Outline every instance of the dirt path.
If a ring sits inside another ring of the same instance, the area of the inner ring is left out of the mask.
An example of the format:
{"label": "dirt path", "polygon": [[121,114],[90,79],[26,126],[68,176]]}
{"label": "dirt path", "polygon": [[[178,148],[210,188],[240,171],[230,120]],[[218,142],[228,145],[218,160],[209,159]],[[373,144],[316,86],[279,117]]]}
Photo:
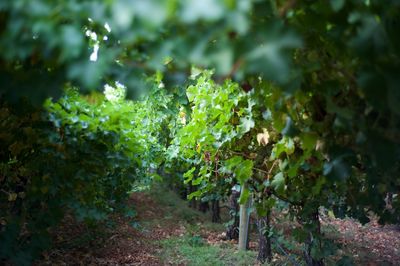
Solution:
{"label": "dirt path", "polygon": [[[155,226],[151,228],[141,228],[143,224],[150,223],[152,224],[163,215],[163,211],[146,193],[134,193],[129,201],[129,204],[136,209],[139,214],[138,218],[136,221],[139,227],[135,230],[128,219],[120,219],[120,222],[112,237],[107,242],[103,249],[97,254],[100,257],[96,261],[102,265],[115,265],[119,264],[140,265],[160,265],[161,263],[156,255],[158,253],[160,248],[156,243],[174,232],[175,228],[172,228],[171,225],[167,227]],[[168,229],[172,229],[169,231],[165,231]]]}
{"label": "dirt path", "polygon": [[341,243],[348,252],[353,255],[354,260],[361,265],[400,265],[400,231],[398,227],[390,225],[386,226],[379,225],[375,219],[363,226],[358,222],[352,219],[341,219],[327,218],[323,223],[325,227],[330,227],[335,229],[340,234],[336,234],[335,238],[338,243]]}
{"label": "dirt path", "polygon": [[43,254],[44,258],[35,265],[186,265],[256,265],[256,251],[238,252],[235,241],[229,241],[223,240],[224,225],[211,223],[209,213],[204,214],[188,207],[187,201],[182,200],[173,192],[161,187],[157,187],[144,193],[134,193],[127,203],[128,207],[134,209],[137,214],[132,218],[115,214],[109,221],[90,229],[82,223],[76,223],[72,217],[67,217],[62,226],[53,231],[55,247]]}
{"label": "dirt path", "polygon": [[[62,226],[57,228],[54,235],[55,248],[43,254],[45,258],[36,265],[206,265],[258,265],[255,259],[257,247],[256,236],[253,235],[250,243],[251,251],[243,253],[238,253],[235,242],[223,240],[224,225],[210,223],[210,217],[187,207],[187,202],[180,199],[172,192],[161,189],[145,192],[141,192],[133,194],[127,203],[128,207],[136,212],[133,218],[115,214],[109,221],[91,228],[83,224],[78,224],[70,217],[66,219]],[[382,227],[374,222],[362,227],[357,221],[349,219],[342,220],[325,217],[323,221],[323,225],[329,233],[330,238],[343,245],[343,254],[350,254],[354,259],[356,265],[400,265],[400,231],[393,227]],[[273,265],[281,265],[285,263],[290,263],[284,254],[275,254]],[[288,229],[294,225],[286,220]]]}
{"label": "dirt path", "polygon": [[[174,236],[183,234],[184,228],[178,223],[162,219],[165,215],[164,210],[147,193],[134,193],[128,201],[130,207],[134,208],[139,215],[133,223],[131,218],[116,216],[112,219],[115,224],[111,227],[103,226],[92,233],[88,232],[86,226],[74,224],[72,220],[65,222],[63,227],[57,229],[61,232],[57,236],[55,242],[59,248],[55,248],[44,254],[45,259],[37,265],[163,265],[157,255],[160,251],[159,241]],[[81,241],[77,240],[69,244],[67,240],[84,238]],[[84,241],[86,245],[82,247]]]}

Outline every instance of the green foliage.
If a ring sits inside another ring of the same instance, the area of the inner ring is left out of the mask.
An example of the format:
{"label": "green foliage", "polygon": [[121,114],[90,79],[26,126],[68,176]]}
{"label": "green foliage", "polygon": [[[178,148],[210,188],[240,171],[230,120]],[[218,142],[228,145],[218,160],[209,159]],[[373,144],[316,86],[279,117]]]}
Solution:
{"label": "green foliage", "polygon": [[[207,193],[219,195],[224,194],[225,186],[232,182],[226,175],[233,174],[235,179],[243,183],[251,176],[252,168],[252,163],[248,160],[244,160],[239,156],[229,158],[227,152],[234,145],[235,141],[241,137],[251,129],[254,125],[251,110],[253,104],[249,99],[248,95],[242,91],[238,84],[228,81],[221,85],[216,84],[211,78],[212,73],[207,71],[200,74],[197,78],[195,85],[190,85],[187,89],[187,94],[191,109],[189,121],[184,120],[183,126],[177,132],[169,149],[169,154],[172,154],[171,159],[180,159],[195,166],[184,174],[185,183],[190,183],[199,189],[188,197],[200,197]],[[225,164],[224,169],[220,172],[219,167]]]}
{"label": "green foliage", "polygon": [[245,75],[260,73],[286,87],[294,85],[287,77],[299,77],[298,73],[292,71],[291,52],[301,46],[301,37],[275,17],[275,5],[269,1],[257,1],[245,0],[240,2],[212,0],[202,3],[198,3],[194,1],[174,0],[163,1],[157,0],[146,1],[146,5],[136,0],[103,1],[99,0],[62,2],[58,1],[38,0],[33,1],[18,0],[0,4],[0,59],[3,63],[0,69],[0,78],[6,86],[1,89],[8,99],[16,100],[19,96],[24,95],[39,103],[48,96],[60,96],[64,83],[71,83],[86,92],[97,89],[111,80],[116,80],[126,85],[131,96],[144,89],[143,75],[157,71],[163,71],[172,83],[181,83],[187,75],[187,69],[192,64],[215,68],[218,76],[225,76],[234,74],[236,78],[243,79]]}
{"label": "green foliage", "polygon": [[[310,223],[309,216],[321,206],[334,209],[336,215],[350,215],[366,223],[368,211],[376,213],[382,222],[399,222],[400,197],[393,197],[391,209],[385,208],[385,195],[399,193],[400,126],[399,95],[400,41],[398,31],[400,8],[398,1],[331,1],[327,4],[316,1],[218,1],[151,0],[81,1],[16,0],[0,2],[0,41],[1,121],[0,141],[2,205],[2,240],[8,241],[6,247],[14,246],[25,220],[31,217],[45,217],[49,211],[54,214],[46,223],[52,224],[63,215],[56,210],[68,205],[80,217],[102,218],[112,206],[109,202],[123,197],[132,180],[152,180],[140,177],[158,168],[167,156],[169,166],[174,165],[181,171],[192,169],[182,179],[199,189],[190,196],[223,196],[236,183],[247,183],[261,213],[267,212],[273,197],[287,202],[293,215]],[[70,92],[57,103],[47,103],[48,117],[43,119],[43,110],[29,109],[27,103],[20,103],[19,108],[10,106],[24,96],[30,101],[40,103],[50,96],[59,97],[65,87],[78,86],[83,93],[104,87],[112,88],[107,100],[98,99],[95,103],[88,103],[75,92]],[[214,81],[211,72],[192,70],[194,80],[187,88],[188,69],[193,64],[215,70]],[[37,225],[38,242],[26,240],[33,255],[46,234],[44,228]],[[122,98],[124,85],[129,97],[150,91],[141,102],[125,102]],[[2,250],[0,254],[15,254],[23,248]],[[146,78],[156,73],[156,82],[147,82]],[[165,84],[160,81],[163,72]],[[41,224],[42,219],[31,223]],[[167,89],[175,95],[168,96]]]}
{"label": "green foliage", "polygon": [[[30,109],[18,112],[11,106],[2,104],[2,133],[1,138],[2,200],[0,217],[2,226],[0,238],[3,244],[0,251],[0,258],[24,258],[24,262],[14,262],[18,264],[27,263],[38,256],[41,249],[48,247],[49,242],[47,229],[57,224],[63,217],[66,211],[72,211],[78,220],[90,221],[105,219],[112,210],[125,210],[120,205],[128,196],[133,186],[139,183],[148,182],[155,176],[152,172],[161,162],[162,154],[165,150],[162,127],[168,117],[165,113],[169,99],[165,94],[153,91],[140,102],[125,101],[111,96],[109,87],[108,101],[104,96],[83,97],[74,89],[68,89],[63,97],[57,102],[47,100],[45,104],[46,112]],[[126,215],[134,215],[131,211]]]}
{"label": "green foliage", "polygon": [[[378,2],[354,2],[332,5],[332,10],[323,9],[327,27],[318,27],[318,35],[309,34],[308,48],[299,53],[300,64],[315,65],[304,73],[304,79],[309,82],[309,86],[303,86],[302,90],[313,95],[312,121],[314,129],[324,137],[324,151],[330,155],[324,166],[324,175],[333,180],[348,179],[345,186],[340,188],[346,191],[344,196],[349,214],[365,220],[367,208],[387,219],[384,203],[385,194],[397,186],[394,172],[398,172],[399,144],[395,137],[399,129],[397,112],[390,102],[396,99],[392,90],[396,78],[391,69],[398,69],[399,48],[397,38],[392,35],[392,28],[399,17],[399,7],[392,1],[389,10]],[[323,7],[316,4],[310,7],[303,7],[304,14],[291,17],[290,22],[306,35],[304,24],[321,19],[320,12],[315,12]],[[356,195],[357,201],[350,200]],[[348,19],[339,19],[341,16]]]}
{"label": "green foliage", "polygon": [[239,156],[234,156],[226,161],[225,164],[224,168],[224,172],[229,173],[233,173],[235,177],[242,184],[243,184],[252,176],[252,172],[253,162],[250,160],[243,160],[243,158]]}

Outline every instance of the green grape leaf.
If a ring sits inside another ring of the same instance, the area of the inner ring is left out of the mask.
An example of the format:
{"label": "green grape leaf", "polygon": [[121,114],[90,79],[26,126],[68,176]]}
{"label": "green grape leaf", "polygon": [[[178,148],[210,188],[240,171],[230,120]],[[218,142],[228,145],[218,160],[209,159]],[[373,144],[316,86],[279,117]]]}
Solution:
{"label": "green grape leaf", "polygon": [[239,204],[244,205],[242,204],[246,204],[250,196],[250,193],[249,188],[248,190],[246,186],[244,186],[244,188],[241,192],[239,200]]}
{"label": "green grape leaf", "polygon": [[271,186],[279,193],[283,193],[283,192],[285,188],[285,181],[284,174],[282,172],[278,172],[273,178],[272,183],[271,181]]}
{"label": "green grape leaf", "polygon": [[315,149],[318,138],[318,135],[313,133],[304,133],[300,135],[301,142],[302,144],[302,148],[305,150],[311,150]]}
{"label": "green grape leaf", "polygon": [[250,117],[245,117],[240,119],[240,132],[242,133],[246,133],[250,131],[255,125],[255,124],[254,120]]}

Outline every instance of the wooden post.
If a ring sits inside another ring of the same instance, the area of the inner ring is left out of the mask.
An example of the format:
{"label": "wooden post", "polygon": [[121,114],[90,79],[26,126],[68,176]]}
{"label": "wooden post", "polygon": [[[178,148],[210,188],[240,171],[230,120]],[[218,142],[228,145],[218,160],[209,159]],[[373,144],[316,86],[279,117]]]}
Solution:
{"label": "wooden post", "polygon": [[[239,233],[239,237],[238,246],[239,250],[246,250],[248,246],[248,238],[249,220],[250,216],[251,196],[245,203],[240,205],[240,214]],[[244,184],[241,190],[241,194],[245,190],[245,186]]]}

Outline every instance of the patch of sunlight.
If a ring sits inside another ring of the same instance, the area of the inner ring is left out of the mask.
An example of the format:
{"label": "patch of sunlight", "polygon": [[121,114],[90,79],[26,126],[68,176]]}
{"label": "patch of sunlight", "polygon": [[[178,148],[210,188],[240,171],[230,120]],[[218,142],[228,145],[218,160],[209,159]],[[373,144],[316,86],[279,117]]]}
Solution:
{"label": "patch of sunlight", "polygon": [[116,81],[114,84],[114,86],[107,84],[104,86],[104,94],[107,100],[111,102],[117,102],[122,100],[125,99],[126,93],[126,87],[122,84],[120,82]]}
{"label": "patch of sunlight", "polygon": [[91,55],[90,56],[90,61],[95,61],[93,62],[97,61],[98,55],[99,45],[97,42],[95,45],[94,43],[93,50],[93,51]]}

